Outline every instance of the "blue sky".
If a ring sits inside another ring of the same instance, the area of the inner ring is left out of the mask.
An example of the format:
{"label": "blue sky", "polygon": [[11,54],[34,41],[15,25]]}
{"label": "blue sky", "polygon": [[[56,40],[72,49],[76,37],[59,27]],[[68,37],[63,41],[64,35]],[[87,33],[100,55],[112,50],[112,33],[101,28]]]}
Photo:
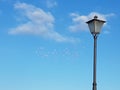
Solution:
{"label": "blue sky", "polygon": [[120,78],[119,79],[120,73],[120,53],[119,55],[120,47],[119,49],[120,43],[120,34],[119,29],[120,9],[119,1],[117,0],[111,1],[113,0],[94,0],[90,1],[84,0],[0,0],[0,90],[88,90],[92,89],[93,52],[93,39],[85,22],[91,19],[96,15],[97,15],[99,19],[107,21],[103,27],[98,39],[97,67],[97,79],[98,87],[97,85],[98,90],[119,90]]}

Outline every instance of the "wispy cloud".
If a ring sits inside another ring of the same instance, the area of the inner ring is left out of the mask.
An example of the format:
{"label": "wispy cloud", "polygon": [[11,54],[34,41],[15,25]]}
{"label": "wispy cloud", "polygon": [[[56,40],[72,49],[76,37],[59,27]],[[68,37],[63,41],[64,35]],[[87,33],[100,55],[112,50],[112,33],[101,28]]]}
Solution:
{"label": "wispy cloud", "polygon": [[113,13],[107,14],[103,14],[96,12],[91,12],[90,14],[86,15],[80,15],[76,13],[71,13],[70,15],[72,18],[72,23],[73,23],[70,27],[69,25],[69,30],[72,32],[85,31],[89,30],[88,29],[88,27],[86,23],[84,23],[91,19],[93,19],[93,18],[96,14],[98,17],[98,19],[105,20],[106,22],[107,18],[108,18],[114,15]]}
{"label": "wispy cloud", "polygon": [[48,8],[52,8],[57,6],[57,2],[54,0],[47,0],[46,3],[46,4]]}
{"label": "wispy cloud", "polygon": [[66,57],[68,58],[75,57],[73,58],[78,58],[80,53],[79,50],[78,52],[74,46],[71,50],[71,48],[66,48],[68,47],[59,49],[58,48],[54,48],[50,50],[46,49],[48,48],[42,47],[38,47],[40,48],[37,48],[35,52],[36,52],[37,55],[43,58],[49,57],[53,56],[51,57],[56,57],[56,55],[58,59],[58,56],[66,58]]}
{"label": "wispy cloud", "polygon": [[25,34],[38,35],[44,38],[52,39],[59,42],[72,42],[75,40],[72,38],[65,37],[60,34],[54,30],[54,26],[55,20],[54,16],[49,12],[46,12],[40,8],[35,7],[35,6],[24,3],[19,3],[21,2],[17,3],[14,6],[16,10],[20,11],[23,16],[29,20],[27,22],[17,26],[17,27],[10,29],[9,33],[12,34]]}

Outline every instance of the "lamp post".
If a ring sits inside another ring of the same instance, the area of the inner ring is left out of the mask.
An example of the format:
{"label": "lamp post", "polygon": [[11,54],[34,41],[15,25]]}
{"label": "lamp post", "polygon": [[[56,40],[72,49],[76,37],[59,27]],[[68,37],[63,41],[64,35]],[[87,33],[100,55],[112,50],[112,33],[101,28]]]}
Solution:
{"label": "lamp post", "polygon": [[97,90],[97,86],[96,77],[96,69],[97,55],[97,38],[100,33],[102,27],[105,22],[106,21],[100,20],[99,20],[97,16],[94,16],[94,19],[90,20],[87,22],[85,23],[87,23],[91,33],[93,35],[94,41],[94,53],[93,66],[93,90]]}

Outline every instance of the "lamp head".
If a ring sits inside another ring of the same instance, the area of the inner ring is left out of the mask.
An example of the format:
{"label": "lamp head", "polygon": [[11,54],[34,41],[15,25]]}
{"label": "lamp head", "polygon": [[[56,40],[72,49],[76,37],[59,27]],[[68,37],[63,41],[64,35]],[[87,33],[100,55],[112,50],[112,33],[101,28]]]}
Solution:
{"label": "lamp head", "polygon": [[85,23],[87,23],[90,30],[91,34],[99,34],[103,25],[105,22],[106,21],[100,20],[99,21],[98,16],[94,16],[94,19],[90,20],[87,22]]}

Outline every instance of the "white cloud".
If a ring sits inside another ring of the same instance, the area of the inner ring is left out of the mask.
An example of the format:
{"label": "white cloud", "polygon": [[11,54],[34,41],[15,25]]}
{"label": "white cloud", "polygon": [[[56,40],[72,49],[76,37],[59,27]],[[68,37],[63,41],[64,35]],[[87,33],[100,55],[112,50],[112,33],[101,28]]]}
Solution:
{"label": "white cloud", "polygon": [[88,27],[86,23],[88,20],[93,19],[93,18],[96,14],[98,17],[98,19],[105,20],[106,22],[107,18],[108,18],[114,15],[113,13],[109,14],[101,14],[96,12],[92,12],[88,15],[80,15],[76,13],[71,13],[70,15],[72,18],[72,23],[73,23],[70,27],[69,25],[69,30],[72,32],[85,31],[89,30],[88,29]]}
{"label": "white cloud", "polygon": [[14,8],[21,12],[24,17],[28,19],[28,21],[27,22],[17,26],[18,27],[12,28],[10,29],[9,33],[12,34],[25,34],[38,35],[44,38],[47,38],[52,39],[59,42],[64,42],[69,41],[67,42],[72,42],[75,40],[72,38],[65,37],[58,33],[54,30],[54,25],[55,19],[53,15],[50,12],[46,12],[40,8],[35,7],[35,6],[24,3],[19,3],[21,2],[17,3],[16,3],[14,7],[16,7]]}
{"label": "white cloud", "polygon": [[57,6],[57,2],[54,0],[47,0],[46,3],[46,4],[48,8],[52,8],[56,6]]}

